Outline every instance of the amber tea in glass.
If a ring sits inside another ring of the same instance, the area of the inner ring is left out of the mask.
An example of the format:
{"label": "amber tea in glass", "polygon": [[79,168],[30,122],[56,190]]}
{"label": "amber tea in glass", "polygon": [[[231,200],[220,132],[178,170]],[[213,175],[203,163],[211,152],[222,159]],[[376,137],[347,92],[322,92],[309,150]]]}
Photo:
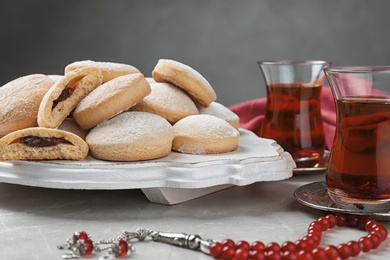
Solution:
{"label": "amber tea in glass", "polygon": [[298,167],[302,168],[313,167],[322,159],[325,147],[325,141],[321,111],[320,98],[322,86],[325,77],[322,70],[330,64],[324,61],[265,61],[259,63],[266,82],[267,98],[266,112],[260,135],[263,137],[273,139],[287,151],[291,154]]}
{"label": "amber tea in glass", "polygon": [[390,210],[388,203],[390,199],[390,67],[333,67],[325,70],[336,102],[337,116],[336,132],[326,177],[328,193],[335,203],[344,208],[373,212]]}

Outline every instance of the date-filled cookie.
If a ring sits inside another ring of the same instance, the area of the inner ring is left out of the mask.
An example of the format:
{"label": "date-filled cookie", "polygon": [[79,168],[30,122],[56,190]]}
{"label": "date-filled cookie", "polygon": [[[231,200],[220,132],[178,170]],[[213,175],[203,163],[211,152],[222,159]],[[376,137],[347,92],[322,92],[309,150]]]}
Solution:
{"label": "date-filled cookie", "polygon": [[157,115],[145,112],[124,112],[103,122],[91,130],[87,136],[86,141],[89,145],[92,156],[99,159],[115,161],[129,161],[146,160],[158,158],[165,156],[171,152],[172,142],[174,136],[174,132],[173,128],[169,122],[163,118]]}
{"label": "date-filled cookie", "polygon": [[41,127],[55,128],[59,126],[68,115],[69,115],[79,102],[93,90],[102,83],[102,72],[100,68],[96,67],[86,67],[78,69],[67,74],[55,83],[44,96],[38,110],[38,125]]}
{"label": "date-filled cookie", "polygon": [[79,160],[84,160],[88,153],[88,145],[78,136],[72,133],[60,130],[47,128],[34,127],[32,128],[28,128],[16,131],[9,134],[0,139],[0,161],[17,160],[33,160],[56,159]]}

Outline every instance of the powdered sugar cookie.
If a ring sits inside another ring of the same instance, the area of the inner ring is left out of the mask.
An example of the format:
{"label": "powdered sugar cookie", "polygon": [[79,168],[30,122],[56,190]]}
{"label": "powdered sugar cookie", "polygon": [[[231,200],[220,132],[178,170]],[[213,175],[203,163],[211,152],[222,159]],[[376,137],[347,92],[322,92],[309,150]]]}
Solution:
{"label": "powdered sugar cookie", "polygon": [[90,67],[95,66],[101,68],[103,73],[103,82],[106,82],[115,78],[121,76],[134,73],[140,73],[140,71],[136,68],[130,65],[121,63],[109,62],[103,62],[88,60],[85,60],[81,61],[77,61],[70,64],[65,67],[65,74],[76,69],[84,67]]}
{"label": "powdered sugar cookie", "polygon": [[150,83],[151,93],[133,107],[130,109],[133,111],[143,111],[153,113],[161,116],[166,119],[172,124],[187,116],[191,115],[198,114],[198,110],[194,103],[188,95],[183,91],[179,88],[169,83]]}
{"label": "powdered sugar cookie", "polygon": [[197,71],[189,66],[184,64],[177,61],[166,59],[160,59],[152,72],[153,78],[158,82],[168,82],[173,84],[185,90],[193,99],[197,105],[205,107],[209,106],[211,102],[216,99],[216,94],[209,82]]}
{"label": "powdered sugar cookie", "polygon": [[18,78],[0,87],[0,137],[17,130],[30,127],[37,126],[37,117],[39,106],[45,94],[55,82],[47,76],[42,74],[33,74]]}
{"label": "powdered sugar cookie", "polygon": [[238,130],[231,126],[229,123],[222,119],[211,115],[192,115],[194,116],[189,116],[179,121],[173,126],[175,131],[175,137],[173,141],[172,148],[174,151],[191,154],[210,154],[223,153],[235,150],[238,146],[239,134]]}
{"label": "powdered sugar cookie", "polygon": [[163,118],[157,115],[145,112],[124,112],[116,116],[103,122],[91,130],[87,136],[86,141],[89,145],[92,156],[99,159],[117,161],[127,161],[148,160],[158,158],[165,156],[171,152],[172,142],[174,136],[174,132],[173,128],[169,122]]}
{"label": "powdered sugar cookie", "polygon": [[54,129],[34,127],[32,128],[28,128],[16,131],[9,134],[0,139],[0,161],[17,160],[34,160],[55,159],[84,160],[88,153],[88,145],[78,136],[68,132]]}
{"label": "powdered sugar cookie", "polygon": [[82,129],[90,129],[123,111],[127,110],[141,100],[151,92],[151,89],[149,84],[141,73],[134,73],[115,78],[101,85],[95,89],[79,103],[73,113],[73,116]]}
{"label": "powdered sugar cookie", "polygon": [[80,101],[94,89],[102,83],[102,72],[100,68],[96,67],[86,67],[78,69],[67,74],[61,79],[54,84],[44,96],[38,110],[38,125],[41,127],[57,128],[62,122],[72,111]]}
{"label": "powdered sugar cookie", "polygon": [[199,113],[202,114],[206,114],[215,116],[225,120],[231,125],[235,128],[238,129],[240,120],[237,114],[236,114],[229,109],[223,105],[217,102],[213,102],[207,107],[199,107]]}

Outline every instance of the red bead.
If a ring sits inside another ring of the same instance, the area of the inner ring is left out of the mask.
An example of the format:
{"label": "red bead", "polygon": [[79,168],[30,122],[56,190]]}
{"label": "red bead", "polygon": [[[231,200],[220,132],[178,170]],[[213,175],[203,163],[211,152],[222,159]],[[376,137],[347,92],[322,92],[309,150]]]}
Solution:
{"label": "red bead", "polygon": [[358,227],[359,225],[359,216],[355,215],[348,215],[347,217],[348,221],[348,225],[351,227]]}
{"label": "red bead", "polygon": [[86,232],[82,231],[83,232],[79,232],[77,235],[77,239],[81,240],[85,240],[89,238],[88,234]]}
{"label": "red bead", "polygon": [[219,242],[217,242],[213,244],[210,247],[210,255],[216,259],[218,259],[221,255],[222,251],[222,247],[223,247],[221,243]]}
{"label": "red bead", "polygon": [[299,253],[295,252],[285,251],[287,252],[283,252],[282,257],[283,260],[298,260],[298,254]]}
{"label": "red bead", "polygon": [[377,221],[373,220],[368,220],[365,225],[365,229],[367,232],[371,232],[374,228],[378,226],[379,223]]}
{"label": "red bead", "polygon": [[306,236],[301,239],[304,241],[306,241],[307,245],[307,247],[306,251],[311,251],[316,247],[318,246],[313,238],[309,237],[310,236]]}
{"label": "red bead", "polygon": [[362,230],[365,230],[365,226],[368,220],[369,220],[369,216],[360,216],[360,218],[358,228]]}
{"label": "red bead", "polygon": [[371,240],[366,237],[361,237],[363,238],[360,238],[358,242],[359,242],[360,245],[363,252],[367,252],[371,250],[373,248],[373,244],[372,244]]}
{"label": "red bead", "polygon": [[348,224],[348,220],[346,215],[342,213],[338,213],[336,214],[337,222],[337,226],[346,226]]}
{"label": "red bead", "polygon": [[382,243],[388,236],[388,232],[382,225],[378,224],[371,232],[371,233],[375,233],[376,234],[380,237]]}
{"label": "red bead", "polygon": [[323,260],[327,258],[326,253],[324,248],[316,248],[312,250],[312,253],[311,251],[314,260]]}
{"label": "red bead", "polygon": [[319,233],[322,233],[323,230],[322,229],[321,223],[320,225],[319,222],[315,221],[313,222],[309,225],[308,232],[308,233],[312,231]]}
{"label": "red bead", "polygon": [[254,260],[265,260],[266,258],[265,252],[263,250],[259,251],[253,250],[254,251],[250,251],[250,256],[251,258],[249,259]]}
{"label": "red bead", "polygon": [[296,247],[295,243],[294,243],[290,241],[287,241],[283,243],[281,247],[281,251],[284,252],[296,252]]}
{"label": "red bead", "polygon": [[237,249],[235,253],[235,260],[248,260],[250,255],[249,252],[249,250],[241,249]]}
{"label": "red bead", "polygon": [[351,241],[346,244],[350,247],[351,251],[351,256],[354,257],[358,256],[360,254],[361,250],[361,248],[358,242],[354,241]]}
{"label": "red bead", "polygon": [[[298,252],[302,250],[304,251],[308,251],[309,250],[309,246],[306,240],[300,239],[295,242],[296,248],[296,249]],[[311,249],[310,250],[311,252]]]}
{"label": "red bead", "polygon": [[274,242],[272,242],[268,244],[267,245],[265,250],[268,251],[280,252],[280,245]]}
{"label": "red bead", "polygon": [[121,256],[126,256],[128,251],[128,245],[126,241],[122,239],[120,239],[117,244],[118,248],[118,251],[117,256],[123,257]]}
{"label": "red bead", "polygon": [[223,247],[227,247],[231,248],[235,250],[236,246],[234,241],[230,239],[226,239],[222,241],[222,245]]}
{"label": "red bead", "polygon": [[328,228],[329,230],[330,224],[329,220],[325,217],[320,217],[318,220],[318,222],[322,228],[323,231],[326,231]]}
{"label": "red bead", "polygon": [[339,257],[342,259],[347,259],[352,256],[351,248],[346,244],[343,243],[339,245],[337,249],[338,249]]}
{"label": "red bead", "polygon": [[279,251],[267,251],[266,255],[266,259],[269,260],[281,260],[282,258],[281,252]]}
{"label": "red bead", "polygon": [[265,251],[266,246],[265,246],[263,242],[259,241],[256,241],[252,243],[250,250],[255,251]]}
{"label": "red bead", "polygon": [[381,243],[381,238],[379,237],[380,236],[374,233],[372,233],[366,236],[369,240],[370,239],[371,242],[373,246],[372,245],[372,249],[376,249]]}
{"label": "red bead", "polygon": [[336,247],[334,246],[329,246],[325,248],[326,255],[328,260],[335,260],[339,259],[338,251]]}
{"label": "red bead", "polygon": [[83,252],[83,256],[87,256],[91,255],[92,252],[94,247],[93,244],[93,243],[90,239],[87,239],[83,240],[84,251]]}
{"label": "red bead", "polygon": [[237,241],[236,248],[237,249],[243,249],[247,251],[249,251],[251,247],[249,243],[246,241],[239,241],[238,243]]}
{"label": "red bead", "polygon": [[318,247],[320,245],[321,241],[321,236],[317,234],[309,234],[305,237],[311,238],[313,240],[314,246],[314,247]]}
{"label": "red bead", "polygon": [[235,249],[232,248],[228,246],[224,246],[226,247],[223,247],[221,255],[221,259],[226,260],[231,260],[235,255]]}
{"label": "red bead", "polygon": [[313,260],[313,257],[310,252],[302,251],[301,250],[298,254],[298,260]]}
{"label": "red bead", "polygon": [[324,218],[328,219],[328,220],[330,224],[330,226],[328,227],[332,228],[336,226],[337,224],[337,219],[334,215],[330,214],[329,214]]}

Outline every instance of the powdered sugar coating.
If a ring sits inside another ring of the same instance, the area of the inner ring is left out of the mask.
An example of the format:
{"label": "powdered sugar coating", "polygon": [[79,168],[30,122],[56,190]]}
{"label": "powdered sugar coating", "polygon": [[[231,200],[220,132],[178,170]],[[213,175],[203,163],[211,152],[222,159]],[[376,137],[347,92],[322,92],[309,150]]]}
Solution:
{"label": "powdered sugar coating", "polygon": [[225,120],[234,127],[238,128],[239,123],[239,119],[238,115],[233,112],[229,109],[223,105],[217,102],[213,102],[207,107],[198,107],[200,115],[201,114],[205,114],[212,115]]}
{"label": "powdered sugar coating", "polygon": [[191,67],[187,65],[180,62],[168,59],[160,59],[156,65],[152,73],[153,78],[158,82],[169,82],[183,89],[188,93],[195,103],[201,106],[207,107],[210,103],[216,99],[216,94],[213,89],[209,82],[197,71]]}
{"label": "powdered sugar coating", "polygon": [[82,60],[84,61],[76,61],[70,64],[68,64],[65,68],[65,74],[76,69],[83,67],[91,67],[96,66],[103,70],[103,82],[106,82],[115,78],[121,76],[128,74],[136,73],[140,73],[140,71],[136,68],[128,64],[119,63],[111,62],[107,62],[87,60]]}
{"label": "powdered sugar coating", "polygon": [[165,119],[157,115],[145,112],[125,112],[105,121],[92,129],[86,138],[87,143],[92,144],[97,144],[95,143],[104,144],[131,143],[141,140],[147,140],[150,138],[155,138],[157,132],[163,135],[167,135],[173,139],[173,128]]}
{"label": "powdered sugar coating", "polygon": [[189,116],[181,120],[174,125],[175,135],[180,135],[189,136],[195,138],[208,138],[215,139],[231,137],[235,137],[239,136],[239,132],[223,119],[210,115],[192,115],[194,116]]}
{"label": "powdered sugar coating", "polygon": [[157,114],[163,117],[173,124],[179,120],[187,116],[192,115],[198,114],[198,110],[196,106],[192,100],[184,91],[177,87],[169,83],[150,83],[151,93],[133,107],[131,110],[140,111],[144,111],[152,113]]}
{"label": "powdered sugar coating", "polygon": [[45,75],[41,74],[33,74],[18,78],[0,87],[0,135],[4,135],[10,132],[28,127],[37,126],[37,115],[39,106],[42,99],[45,94],[55,82]]}
{"label": "powdered sugar coating", "polygon": [[235,150],[238,146],[239,132],[226,121],[217,117],[209,115],[192,115],[181,120],[174,125],[175,133],[175,137],[172,144],[172,149],[177,152],[193,154],[212,154],[223,153]]}
{"label": "powdered sugar coating", "polygon": [[162,157],[168,155],[171,151],[174,134],[173,128],[168,121],[157,115],[145,112],[124,112],[100,124],[96,127],[87,135],[86,140],[90,148],[91,153],[93,157],[105,160],[120,161],[131,161],[148,160]]}
{"label": "powdered sugar coating", "polygon": [[207,88],[208,91],[213,92],[214,92],[214,90],[210,84],[198,71],[191,67],[183,63],[167,59],[169,60],[164,60],[169,63],[170,63],[174,66],[176,66],[181,70],[186,72],[193,78],[199,81],[203,85]]}

